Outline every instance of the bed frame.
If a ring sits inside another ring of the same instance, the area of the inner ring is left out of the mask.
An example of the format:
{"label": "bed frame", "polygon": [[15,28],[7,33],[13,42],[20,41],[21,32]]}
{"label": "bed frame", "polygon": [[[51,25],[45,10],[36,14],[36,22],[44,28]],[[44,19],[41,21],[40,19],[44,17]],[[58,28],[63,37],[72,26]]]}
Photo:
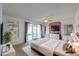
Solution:
{"label": "bed frame", "polygon": [[31,47],[31,49],[38,53],[40,56],[45,56],[45,55],[35,49]]}

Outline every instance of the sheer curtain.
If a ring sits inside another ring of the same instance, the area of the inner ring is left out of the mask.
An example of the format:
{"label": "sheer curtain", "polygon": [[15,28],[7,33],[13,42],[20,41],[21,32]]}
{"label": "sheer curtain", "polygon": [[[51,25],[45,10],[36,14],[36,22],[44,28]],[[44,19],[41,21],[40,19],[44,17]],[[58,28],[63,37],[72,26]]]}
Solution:
{"label": "sheer curtain", "polygon": [[39,25],[37,25],[37,38],[41,38],[41,26]]}
{"label": "sheer curtain", "polygon": [[33,39],[37,39],[37,25],[33,24],[35,25],[32,25],[32,29],[33,33],[32,31],[33,35],[32,34],[33,38]]}

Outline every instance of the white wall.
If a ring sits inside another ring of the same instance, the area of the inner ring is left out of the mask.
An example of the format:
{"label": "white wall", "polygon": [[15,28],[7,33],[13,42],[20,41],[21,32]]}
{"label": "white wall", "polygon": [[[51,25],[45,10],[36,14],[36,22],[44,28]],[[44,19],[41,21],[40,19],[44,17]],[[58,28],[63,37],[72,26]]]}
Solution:
{"label": "white wall", "polygon": [[12,43],[13,45],[21,43],[25,42],[24,41],[25,29],[25,22],[29,22],[33,24],[40,24],[40,23],[33,21],[25,19],[17,18],[9,16],[4,16],[3,18],[4,26],[4,30],[2,31],[6,32],[7,30],[7,25],[6,27],[7,20],[12,20],[16,21],[16,19],[19,23],[19,35],[18,39],[12,39]]}
{"label": "white wall", "polygon": [[2,22],[2,4],[0,2],[0,25]]}
{"label": "white wall", "polygon": [[24,19],[21,19],[8,16],[4,16],[3,18],[4,26],[4,32],[8,31],[7,30],[6,24],[7,20],[12,20],[16,21],[16,19],[19,23],[19,28],[18,26],[19,30],[18,33],[19,31],[19,37],[16,39],[12,39],[12,43],[13,45],[21,43],[25,42],[24,41]]}

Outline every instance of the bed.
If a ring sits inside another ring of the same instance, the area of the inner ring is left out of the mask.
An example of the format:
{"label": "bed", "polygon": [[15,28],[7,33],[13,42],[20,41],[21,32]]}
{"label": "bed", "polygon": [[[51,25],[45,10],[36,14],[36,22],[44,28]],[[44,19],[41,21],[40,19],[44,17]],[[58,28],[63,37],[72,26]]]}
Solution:
{"label": "bed", "polygon": [[64,52],[67,52],[63,50],[63,46],[65,43],[66,42],[62,40],[61,42],[60,40],[60,44],[55,48],[54,53],[56,55],[61,56],[65,56],[67,54]]}
{"label": "bed", "polygon": [[41,39],[39,40],[38,40],[34,42],[32,42],[31,47],[35,50],[46,56],[53,56],[54,52],[54,51],[60,42],[60,40],[51,39],[47,40],[49,39]]}

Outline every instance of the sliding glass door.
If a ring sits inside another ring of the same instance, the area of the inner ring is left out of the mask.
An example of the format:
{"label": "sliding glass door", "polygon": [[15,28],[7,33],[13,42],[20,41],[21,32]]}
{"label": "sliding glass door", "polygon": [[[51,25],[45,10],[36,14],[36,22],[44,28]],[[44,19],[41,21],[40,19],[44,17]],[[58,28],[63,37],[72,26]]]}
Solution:
{"label": "sliding glass door", "polygon": [[41,28],[39,24],[30,24],[29,22],[28,26],[27,39],[29,41],[34,40],[40,38],[41,38]]}

